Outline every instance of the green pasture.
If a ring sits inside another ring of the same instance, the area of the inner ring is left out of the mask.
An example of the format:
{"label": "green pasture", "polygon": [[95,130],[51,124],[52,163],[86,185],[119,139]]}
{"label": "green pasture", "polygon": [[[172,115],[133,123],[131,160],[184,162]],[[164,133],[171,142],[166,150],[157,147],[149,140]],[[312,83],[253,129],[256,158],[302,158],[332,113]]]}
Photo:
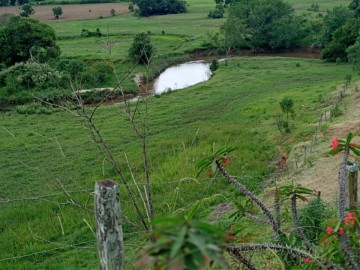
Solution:
{"label": "green pasture", "polygon": [[333,1],[323,0],[314,0],[316,1],[310,0],[288,0],[287,2],[293,6],[295,10],[298,14],[305,12],[309,12],[308,11],[312,4],[318,4],[319,6],[319,11],[323,13],[327,11],[327,10],[331,10],[333,7],[342,5],[343,6],[347,6],[349,5],[351,1],[347,0],[337,0]]}
{"label": "green pasture", "polygon": [[[209,81],[189,88],[147,99],[148,115],[148,147],[153,195],[157,215],[169,214],[178,209],[186,209],[197,200],[207,198],[196,217],[208,219],[210,213],[218,204],[238,199],[240,194],[222,180],[213,180],[205,173],[195,180],[196,171],[195,164],[202,158],[209,155],[212,144],[217,148],[228,146],[238,146],[228,170],[255,191],[261,191],[261,183],[272,170],[271,161],[279,159],[277,144],[286,147],[296,142],[309,139],[315,130],[319,113],[324,109],[322,101],[330,99],[336,92],[336,87],[344,82],[346,75],[352,73],[350,66],[327,63],[317,60],[275,57],[237,57],[221,63],[220,67]],[[96,181],[111,178],[119,181],[91,138],[80,118],[62,111],[56,111],[51,114],[19,114],[15,111],[0,114],[0,160],[1,182],[0,198],[27,198],[38,197],[38,199],[1,203],[0,218],[0,269],[34,270],[39,269],[97,269],[97,262],[95,238],[92,232],[95,227],[93,214],[66,203],[69,199],[63,193],[64,187],[76,201],[92,209],[92,190]],[[121,163],[132,189],[136,190],[124,162],[126,153],[135,177],[140,184],[144,182],[140,141],[122,114],[123,105],[108,105],[99,109],[95,116],[95,121],[114,154]],[[145,238],[138,220],[124,190],[121,194],[124,213],[124,225],[127,261],[131,265],[138,247],[142,245]],[[295,108],[294,129],[292,134],[282,137],[277,129],[274,118],[281,113],[279,103],[285,95],[294,99]],[[144,113],[145,103],[141,102],[139,109]],[[227,225],[226,218],[218,226]],[[22,258],[13,257],[31,254]],[[265,230],[262,237],[267,237]]]}
{"label": "green pasture", "polygon": [[[237,57],[221,63],[220,68],[209,81],[186,89],[147,99],[149,122],[147,139],[152,185],[156,215],[166,215],[180,209],[186,209],[196,201],[207,198],[196,217],[208,219],[211,212],[218,204],[238,199],[240,194],[222,180],[213,180],[205,173],[196,179],[196,162],[210,154],[211,147],[238,146],[228,170],[255,191],[261,191],[261,183],[273,170],[271,164],[279,158],[277,144],[289,149],[293,143],[308,140],[315,130],[318,117],[324,108],[323,102],[334,96],[337,88],[352,71],[350,66],[325,63],[319,60],[275,57]],[[92,230],[95,229],[94,218],[91,213],[68,203],[69,199],[64,193],[64,187],[76,202],[92,209],[92,190],[96,181],[111,178],[119,182],[111,167],[105,161],[80,118],[59,109],[50,114],[20,114],[15,110],[0,114],[0,244],[0,269],[8,270],[69,269],[98,269],[95,240]],[[126,59],[128,50],[135,34],[148,31],[157,51],[156,69],[161,69],[173,63],[188,59],[188,53],[200,47],[209,31],[217,31],[225,19],[216,20],[207,18],[207,14],[214,6],[213,0],[189,0],[189,13],[141,18],[126,14],[101,19],[66,22],[57,21],[49,23],[57,33],[63,58],[80,58],[86,60],[114,60],[120,78],[127,73],[131,65]],[[104,105],[95,116],[95,123],[100,127],[105,139],[122,166],[133,191],[137,192],[125,163],[125,153],[130,163],[135,177],[142,187],[144,179],[140,141],[122,114],[123,105]],[[131,265],[138,247],[144,243],[145,236],[126,193],[122,188],[121,194],[124,217],[124,226],[127,263]],[[281,136],[275,124],[275,116],[281,113],[279,103],[285,95],[294,99],[296,116],[292,122],[295,127],[291,135]],[[329,1],[291,0],[297,12],[304,11],[313,3],[319,3],[321,12],[338,4],[347,5],[350,1]],[[93,31],[98,27],[105,36],[98,38],[88,38],[80,37],[82,27]],[[146,103],[140,102],[139,109],[144,113]],[[123,86],[132,86],[130,79]],[[227,226],[226,219],[218,226]],[[115,84],[116,79],[111,79],[108,84]],[[137,68],[135,72],[144,71],[144,68]]]}

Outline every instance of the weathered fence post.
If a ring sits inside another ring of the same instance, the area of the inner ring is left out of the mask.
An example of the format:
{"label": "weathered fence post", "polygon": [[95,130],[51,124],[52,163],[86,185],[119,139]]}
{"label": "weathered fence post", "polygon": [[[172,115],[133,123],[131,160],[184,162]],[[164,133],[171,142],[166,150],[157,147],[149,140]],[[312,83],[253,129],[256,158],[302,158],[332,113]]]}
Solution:
{"label": "weathered fence post", "polygon": [[356,207],[358,196],[357,192],[358,190],[358,168],[357,164],[353,163],[348,163],[346,166],[347,175],[346,192],[346,193],[348,197],[346,201],[346,208],[351,209],[357,208]]}
{"label": "weathered fence post", "polygon": [[105,181],[100,181],[95,184],[95,194],[94,199],[95,203],[96,225],[96,233],[100,266],[101,270],[124,270],[124,254],[123,237],[121,217],[121,211],[119,191],[118,185],[113,180],[103,180]]}

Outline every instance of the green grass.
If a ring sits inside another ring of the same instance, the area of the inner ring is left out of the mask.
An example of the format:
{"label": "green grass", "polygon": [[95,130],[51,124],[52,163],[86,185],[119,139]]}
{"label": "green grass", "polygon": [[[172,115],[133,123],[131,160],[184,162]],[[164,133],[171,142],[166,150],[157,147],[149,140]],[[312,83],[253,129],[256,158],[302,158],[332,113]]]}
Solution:
{"label": "green grass", "polygon": [[[226,67],[223,62],[210,81],[189,88],[148,99],[149,115],[149,127],[148,148],[156,214],[168,214],[178,209],[187,208],[200,198],[209,198],[197,217],[207,218],[210,212],[217,204],[230,201],[241,195],[223,181],[213,181],[203,174],[199,180],[191,180],[196,174],[195,163],[210,153],[211,144],[215,143],[216,147],[237,146],[237,151],[229,168],[232,174],[242,176],[242,181],[256,191],[261,189],[260,183],[273,169],[269,167],[270,161],[278,158],[277,143],[288,147],[293,143],[309,139],[314,130],[321,109],[317,109],[319,94],[328,99],[338,85],[344,82],[345,76],[352,72],[349,66],[326,63],[316,60],[274,57],[244,57],[231,59]],[[69,199],[62,194],[60,183],[82,204],[92,207],[92,195],[79,190],[92,190],[96,181],[111,178],[118,180],[91,139],[80,119],[63,112],[55,112],[49,115],[41,114],[23,115],[14,111],[0,114],[0,198],[28,198],[41,195],[56,194],[45,198],[50,201],[17,201],[0,205],[0,269],[57,269],[98,269],[96,252],[95,239],[87,223],[94,229],[94,217],[89,213],[70,205],[52,203],[57,202],[66,203]],[[208,31],[216,31],[226,19],[216,20],[206,18],[208,12],[214,5],[212,0],[190,0],[189,13],[184,14],[139,18],[127,14],[95,20],[49,23],[57,32],[63,57],[80,58],[88,60],[113,59],[120,75],[125,75],[131,64],[125,60],[134,35],[139,32],[152,32],[151,38],[157,49],[159,70],[171,64],[188,58],[186,53],[200,47]],[[121,106],[105,106],[99,110],[95,119],[116,157],[122,161],[126,152],[137,180],[144,181],[139,140],[121,114]],[[124,225],[127,261],[132,263],[137,247],[142,245],[145,237],[137,231],[143,231],[132,208],[126,194],[122,189],[122,204],[125,214]],[[273,117],[280,113],[279,101],[286,95],[294,99],[296,116],[294,120],[295,129],[291,135],[281,138]],[[100,28],[103,33],[109,33],[112,49],[110,58],[104,45],[108,38],[80,38],[81,28],[93,29]],[[317,1],[322,11],[340,2],[345,4],[350,1]],[[314,2],[302,0],[295,3],[296,11],[306,10]],[[55,250],[18,259],[1,260],[51,249]],[[126,81],[125,86],[132,87],[130,81]],[[83,246],[69,247],[84,242]],[[125,176],[131,181],[128,171]],[[141,67],[134,72],[144,71]],[[115,78],[108,83],[114,84]]]}
{"label": "green grass", "polygon": [[[237,146],[236,155],[229,167],[232,174],[241,176],[244,182],[254,190],[260,190],[259,182],[272,170],[268,166],[271,160],[278,157],[276,144],[288,145],[295,142],[309,139],[314,130],[319,111],[317,107],[319,94],[328,99],[336,86],[344,82],[345,75],[352,72],[349,66],[324,63],[318,60],[274,57],[242,57],[229,60],[227,67],[224,62],[209,81],[186,89],[148,99],[149,115],[149,127],[148,148],[156,214],[168,214],[177,209],[187,207],[198,199],[211,197],[197,215],[205,218],[217,204],[232,200],[240,194],[221,180],[213,182],[203,174],[198,181],[180,179],[193,178],[196,174],[195,163],[210,153],[211,144],[215,143],[216,147]],[[0,160],[1,182],[0,198],[21,198],[62,192],[57,179],[70,191],[92,190],[95,182],[101,179],[116,178],[110,166],[103,162],[103,156],[92,142],[86,129],[78,118],[63,112],[55,112],[49,115],[22,115],[14,112],[0,114]],[[0,215],[0,269],[97,269],[96,249],[93,235],[87,223],[94,229],[94,217],[87,212],[70,205],[59,205],[44,201],[26,201],[2,204]],[[120,113],[120,105],[101,107],[95,119],[116,157],[121,161],[127,153],[137,180],[143,183],[143,172],[141,162],[140,142]],[[133,225],[139,223],[124,191],[121,192],[125,214],[124,230],[126,235],[127,260],[132,262],[134,253],[143,240],[142,234],[130,234],[144,229]],[[294,122],[296,128],[291,136],[281,138],[274,121],[274,116],[280,112],[279,101],[286,95],[294,99],[296,116]],[[89,241],[84,248],[66,248],[15,260],[1,261],[1,259],[62,247],[62,245],[77,244]],[[72,194],[77,201],[92,208],[92,195],[76,192]],[[46,198],[52,201],[66,202],[68,198],[61,194]]]}

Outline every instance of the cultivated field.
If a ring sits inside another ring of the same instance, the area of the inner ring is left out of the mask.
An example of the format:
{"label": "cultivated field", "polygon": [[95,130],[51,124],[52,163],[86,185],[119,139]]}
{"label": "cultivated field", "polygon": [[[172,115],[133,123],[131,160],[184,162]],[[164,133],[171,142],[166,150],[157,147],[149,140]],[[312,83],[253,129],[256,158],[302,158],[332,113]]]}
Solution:
{"label": "cultivated field", "polygon": [[[107,17],[111,16],[110,10],[112,9],[116,10],[116,14],[122,14],[128,12],[128,5],[121,3],[104,3],[100,4],[82,4],[60,5],[39,5],[33,6],[35,13],[30,17],[44,22],[59,21],[57,22],[80,20],[93,19],[97,19],[100,17]],[[0,7],[0,15],[7,13],[11,13],[16,15],[20,15],[20,8],[11,6],[12,7]],[[59,19],[55,19],[53,13],[52,8],[61,6],[63,11],[63,15],[61,15]]]}

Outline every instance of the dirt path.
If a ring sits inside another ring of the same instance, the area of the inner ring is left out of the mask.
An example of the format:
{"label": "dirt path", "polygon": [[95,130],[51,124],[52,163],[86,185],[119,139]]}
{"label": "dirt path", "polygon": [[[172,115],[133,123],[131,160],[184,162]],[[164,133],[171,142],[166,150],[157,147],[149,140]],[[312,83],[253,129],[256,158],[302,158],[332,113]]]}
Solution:
{"label": "dirt path", "polygon": [[[107,17],[111,16],[111,9],[115,9],[116,14],[128,13],[128,6],[123,3],[103,3],[101,4],[84,4],[62,5],[43,5],[33,6],[35,13],[30,17],[38,20],[46,22],[53,21],[71,21],[78,20],[93,19],[101,17]],[[18,16],[20,12],[20,8],[11,6],[12,7],[0,7],[0,15],[7,13],[11,13]],[[63,15],[61,15],[59,19],[55,19],[53,15],[52,8],[61,6],[63,11]]]}
{"label": "dirt path", "polygon": [[[308,187],[320,191],[323,199],[329,202],[334,202],[336,199],[338,187],[338,174],[339,166],[342,161],[342,155],[328,156],[326,154],[330,149],[331,139],[335,137],[344,138],[350,132],[360,135],[360,83],[356,84],[347,95],[351,96],[347,98],[347,109],[344,111],[344,115],[336,119],[323,134],[318,134],[318,138],[317,142],[312,153],[308,153],[308,158],[312,160],[311,163],[305,164],[304,167],[310,167],[293,176],[295,181],[305,187]],[[360,138],[358,136],[354,141],[360,142]],[[303,145],[309,145],[309,142],[304,142]],[[294,163],[290,171],[295,169]],[[295,161],[289,160],[290,163]]]}

